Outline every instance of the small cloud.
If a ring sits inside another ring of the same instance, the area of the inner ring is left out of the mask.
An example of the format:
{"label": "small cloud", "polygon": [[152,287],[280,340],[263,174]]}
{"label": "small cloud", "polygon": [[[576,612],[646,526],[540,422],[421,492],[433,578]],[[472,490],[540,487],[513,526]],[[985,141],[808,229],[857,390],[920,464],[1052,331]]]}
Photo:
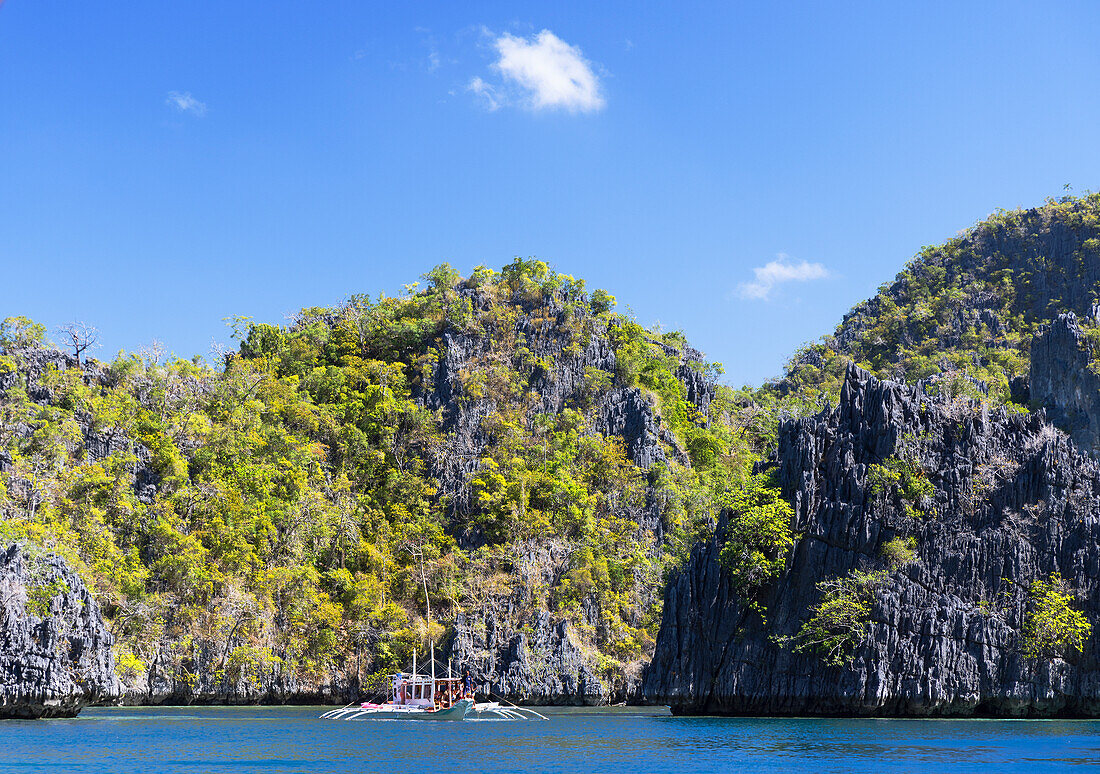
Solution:
{"label": "small cloud", "polygon": [[495,111],[499,109],[501,105],[496,89],[481,78],[474,76],[467,85],[466,90],[476,95],[483,103],[488,111]]}
{"label": "small cloud", "polygon": [[503,83],[495,87],[479,77],[472,79],[468,90],[483,96],[485,87],[492,89],[494,94],[492,109],[515,102],[533,111],[561,109],[573,113],[596,112],[605,106],[599,80],[579,47],[566,43],[549,30],[543,30],[529,39],[507,33],[494,38],[492,44],[499,57],[491,66],[503,78]]}
{"label": "small cloud", "polygon": [[188,92],[182,92],[170,91],[165,103],[180,113],[188,113],[200,117],[205,115],[207,109],[204,103],[196,99]]}
{"label": "small cloud", "polygon": [[433,33],[431,29],[422,26],[418,26],[413,29],[417,34],[421,36],[421,43],[428,51],[426,59],[423,63],[424,69],[429,73],[435,73],[443,65],[443,58],[438,43],[438,39]]}
{"label": "small cloud", "polygon": [[792,263],[786,254],[777,254],[777,260],[769,262],[764,267],[754,267],[755,281],[738,284],[738,293],[743,299],[769,300],[772,290],[778,285],[788,282],[803,282],[822,279],[830,276],[828,271],[821,263],[811,263],[804,260],[798,263]]}

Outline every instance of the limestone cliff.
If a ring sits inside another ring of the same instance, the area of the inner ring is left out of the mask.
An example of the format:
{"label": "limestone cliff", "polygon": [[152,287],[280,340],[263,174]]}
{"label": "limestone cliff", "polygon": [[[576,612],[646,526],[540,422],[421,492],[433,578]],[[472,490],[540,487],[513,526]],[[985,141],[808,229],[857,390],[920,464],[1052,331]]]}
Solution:
{"label": "limestone cliff", "polygon": [[126,703],[344,702],[368,694],[379,673],[410,666],[413,647],[423,656],[428,641],[427,594],[436,653],[472,670],[480,687],[513,701],[594,704],[625,696],[653,645],[664,567],[676,561],[694,509],[712,512],[709,491],[689,479],[693,453],[719,455],[726,420],[713,370],[678,335],[647,331],[623,316],[595,311],[581,282],[551,276],[542,281],[463,282],[405,298],[306,310],[287,328],[257,324],[216,370],[196,361],[159,362],[160,354],[121,357],[108,365],[67,355],[30,336],[0,328],[0,516],[9,535],[42,528],[55,540],[87,558],[122,667]]}
{"label": "limestone cliff", "polygon": [[72,717],[87,704],[116,698],[120,692],[111,651],[112,638],[100,615],[99,607],[79,577],[58,556],[29,553],[18,544],[12,544],[0,553],[0,718]]}
{"label": "limestone cliff", "polygon": [[1075,314],[1071,312],[1061,315],[1039,332],[1031,345],[1030,398],[1045,409],[1055,424],[1067,431],[1080,448],[1096,456],[1100,453],[1100,377],[1091,366],[1094,360],[1093,348],[1082,329]]}
{"label": "limestone cliff", "polygon": [[[782,423],[776,462],[783,492],[794,506],[796,541],[784,572],[759,598],[763,616],[737,594],[718,558],[726,523],[711,540],[696,547],[687,566],[670,580],[655,655],[646,672],[641,697],[683,713],[1044,716],[1100,714],[1100,638],[1092,637],[1081,652],[1047,660],[1025,658],[1020,643],[1029,583],[1058,571],[1078,593],[1077,604],[1091,622],[1100,618],[1100,465],[1047,423],[1043,413],[1019,414],[956,400],[932,399],[919,389],[879,380],[849,365],[838,406],[817,416]],[[897,534],[916,538],[916,561],[889,573],[875,595],[865,634],[844,665],[830,667],[817,653],[795,653],[790,646],[820,595],[818,582],[857,570],[883,569],[881,546]],[[868,477],[869,467],[899,453],[903,445],[929,477],[935,491],[917,518],[875,492]]]}

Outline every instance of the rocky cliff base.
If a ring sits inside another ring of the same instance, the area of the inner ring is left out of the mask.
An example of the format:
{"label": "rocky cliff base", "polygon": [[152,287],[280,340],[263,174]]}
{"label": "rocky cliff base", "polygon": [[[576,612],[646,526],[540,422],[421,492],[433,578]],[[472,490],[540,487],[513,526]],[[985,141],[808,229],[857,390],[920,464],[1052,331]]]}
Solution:
{"label": "rocky cliff base", "polygon": [[0,718],[73,717],[89,703],[113,700],[120,692],[111,652],[112,638],[102,620],[98,606],[79,577],[60,558],[31,551],[18,545],[10,545],[0,555]]}

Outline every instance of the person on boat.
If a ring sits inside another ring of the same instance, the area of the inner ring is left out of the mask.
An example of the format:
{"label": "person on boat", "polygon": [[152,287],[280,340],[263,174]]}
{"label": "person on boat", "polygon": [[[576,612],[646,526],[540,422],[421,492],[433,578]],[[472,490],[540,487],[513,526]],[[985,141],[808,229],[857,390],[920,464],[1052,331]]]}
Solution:
{"label": "person on boat", "polygon": [[464,688],[463,698],[472,698],[473,694],[472,676],[468,667],[464,669],[463,678],[463,690]]}

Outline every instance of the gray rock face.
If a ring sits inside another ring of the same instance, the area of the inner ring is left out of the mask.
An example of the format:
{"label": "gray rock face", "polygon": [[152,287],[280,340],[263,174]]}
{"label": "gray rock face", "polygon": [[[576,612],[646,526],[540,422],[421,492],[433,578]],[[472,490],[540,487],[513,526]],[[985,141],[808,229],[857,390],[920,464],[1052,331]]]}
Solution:
{"label": "gray rock face", "polygon": [[[914,389],[879,380],[851,366],[837,408],[819,416],[784,422],[780,429],[778,472],[784,494],[794,506],[796,541],[783,574],[759,596],[767,620],[740,599],[718,557],[726,521],[711,540],[695,547],[688,565],[670,581],[655,655],[645,674],[640,699],[686,713],[1033,716],[1100,714],[1100,636],[1091,636],[1083,651],[1048,661],[1026,659],[1019,648],[1029,583],[1057,571],[1078,591],[1078,606],[1095,626],[1100,620],[1100,466],[1036,413],[1025,415],[983,410],[971,404],[933,400]],[[879,555],[883,543],[899,533],[917,538],[917,561],[891,573],[876,593],[867,633],[844,667],[830,667],[815,653],[794,653],[781,639],[795,636],[820,598],[816,583],[859,569],[886,569]],[[900,504],[871,491],[867,468],[895,453],[901,444],[916,457],[936,489],[923,517],[909,518]]]}
{"label": "gray rock face", "polygon": [[641,467],[648,468],[654,464],[667,462],[667,458],[660,444],[660,418],[656,416],[651,405],[646,401],[639,389],[622,387],[611,391],[601,401],[598,421],[602,434],[622,437],[628,456]]}
{"label": "gray rock face", "polygon": [[449,651],[456,669],[469,667],[478,695],[501,697],[525,704],[595,705],[608,703],[608,694],[577,645],[567,621],[552,622],[549,612],[540,611],[524,630],[517,631],[511,626],[501,626],[511,618],[506,610],[467,614],[459,613],[455,622],[455,636]]}
{"label": "gray rock face", "polygon": [[1030,397],[1044,407],[1055,424],[1065,429],[1080,447],[1094,456],[1100,455],[1100,376],[1089,368],[1092,357],[1092,347],[1078,323],[1076,315],[1070,312],[1061,315],[1037,334],[1032,343],[1030,373]]}
{"label": "gray rock face", "polygon": [[119,696],[120,687],[111,650],[113,640],[100,615],[99,608],[79,577],[57,556],[30,556],[18,545],[10,545],[0,555],[0,718],[72,717],[89,703],[109,700]]}
{"label": "gray rock face", "polygon": [[179,705],[326,704],[352,702],[360,693],[360,683],[354,672],[347,674],[302,675],[286,669],[278,659],[264,664],[250,663],[246,669],[235,668],[232,656],[233,648],[240,643],[207,641],[196,642],[183,652],[173,651],[166,643],[148,665],[147,671],[138,675],[136,680],[124,686],[121,702],[128,705]]}
{"label": "gray rock face", "polygon": [[[546,610],[538,610],[531,616],[532,603],[531,588],[548,584],[569,559],[568,549],[563,545],[541,545],[528,542],[517,554],[514,570],[522,581],[510,595],[503,598],[489,596],[471,611],[456,614],[452,638],[441,654],[451,660],[455,670],[470,669],[478,695],[501,697],[509,701],[535,704],[590,705],[606,703],[614,691],[624,695],[626,686],[604,686],[593,670],[593,665],[579,647],[576,633],[566,621],[554,621]],[[585,624],[594,628],[599,624],[599,610],[593,599],[584,604]]]}

